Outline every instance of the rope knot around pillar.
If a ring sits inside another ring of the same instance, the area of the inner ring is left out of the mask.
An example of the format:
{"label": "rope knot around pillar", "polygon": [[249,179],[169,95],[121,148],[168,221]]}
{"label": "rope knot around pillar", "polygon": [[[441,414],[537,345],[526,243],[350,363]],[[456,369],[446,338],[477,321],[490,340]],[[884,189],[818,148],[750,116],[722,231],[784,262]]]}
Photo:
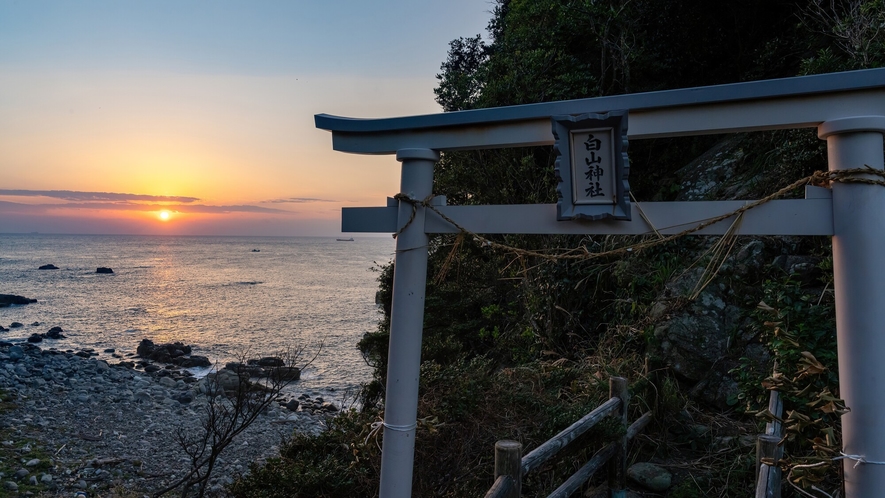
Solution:
{"label": "rope knot around pillar", "polygon": [[412,197],[408,194],[402,193],[397,193],[393,198],[399,201],[407,203],[411,205],[411,214],[409,219],[397,232],[392,235],[395,240],[414,220],[416,216],[418,206],[427,207],[431,205],[431,202],[434,196],[433,194],[428,195],[425,199],[420,201]]}

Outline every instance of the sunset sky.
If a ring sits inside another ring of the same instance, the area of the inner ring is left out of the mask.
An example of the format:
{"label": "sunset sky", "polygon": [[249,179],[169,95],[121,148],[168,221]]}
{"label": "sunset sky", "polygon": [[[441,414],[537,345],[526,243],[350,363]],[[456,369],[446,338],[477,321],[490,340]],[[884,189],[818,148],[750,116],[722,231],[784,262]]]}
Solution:
{"label": "sunset sky", "polygon": [[1,0],[0,13],[0,232],[263,235],[331,235],[339,233],[341,206],[379,206],[398,191],[399,165],[392,156],[368,157],[332,152],[330,133],[314,129],[313,115],[323,113],[357,117],[396,116],[439,112],[432,90],[452,39],[484,33],[493,4],[486,0],[186,1]]}

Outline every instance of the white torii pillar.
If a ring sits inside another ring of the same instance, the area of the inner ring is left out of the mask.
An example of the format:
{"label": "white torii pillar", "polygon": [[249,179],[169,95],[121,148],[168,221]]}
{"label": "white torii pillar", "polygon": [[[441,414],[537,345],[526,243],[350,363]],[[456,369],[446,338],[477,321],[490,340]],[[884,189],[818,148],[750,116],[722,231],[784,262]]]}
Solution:
{"label": "white torii pillar", "polygon": [[[832,189],[834,234],[832,240],[837,331],[840,396],[851,411],[842,416],[843,453],[848,456],[843,463],[845,498],[863,498],[881,496],[885,491],[885,188],[879,185],[834,182]],[[826,121],[818,127],[818,136],[827,140],[829,171],[869,167],[882,171],[885,166],[883,159],[883,134],[885,130],[885,116],[862,116]],[[881,177],[870,175],[871,179],[882,180]]]}
{"label": "white torii pillar", "polygon": [[[407,498],[411,496],[417,411],[429,237],[424,230],[425,208],[400,199],[398,209],[398,230],[394,268],[387,377],[383,428],[383,445],[380,484],[380,496],[386,498]],[[395,156],[402,163],[401,180],[401,193],[421,202],[431,194],[433,185],[433,169],[440,156],[438,152],[428,149],[400,149]]]}

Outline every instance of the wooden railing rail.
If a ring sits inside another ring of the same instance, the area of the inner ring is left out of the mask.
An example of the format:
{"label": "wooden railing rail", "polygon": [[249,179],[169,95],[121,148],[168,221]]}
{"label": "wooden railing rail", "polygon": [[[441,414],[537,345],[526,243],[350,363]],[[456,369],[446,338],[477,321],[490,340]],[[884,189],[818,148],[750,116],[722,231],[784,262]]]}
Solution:
{"label": "wooden railing rail", "polygon": [[572,441],[582,435],[605,418],[619,409],[621,402],[619,398],[611,398],[600,406],[532,451],[522,458],[522,468],[523,474],[530,472],[544,463],[565,447]]}
{"label": "wooden railing rail", "polygon": [[[607,416],[617,416],[626,427],[626,414],[629,398],[626,379],[615,377],[610,379],[610,399],[520,459],[522,445],[516,441],[502,440],[495,444],[495,482],[484,498],[519,498],[521,494],[521,482],[524,475],[540,466]],[[605,464],[609,463],[609,487],[613,497],[623,496],[626,489],[626,453],[627,443],[641,431],[652,419],[652,412],[646,412],[625,430],[625,434],[593,455],[591,459],[547,498],[565,498],[571,495]]]}

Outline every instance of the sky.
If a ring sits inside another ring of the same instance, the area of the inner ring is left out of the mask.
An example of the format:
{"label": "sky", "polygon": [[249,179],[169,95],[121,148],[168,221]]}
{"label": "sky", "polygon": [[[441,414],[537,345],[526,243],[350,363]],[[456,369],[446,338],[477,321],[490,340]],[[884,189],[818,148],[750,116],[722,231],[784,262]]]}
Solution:
{"label": "sky", "polygon": [[354,117],[400,116],[441,112],[432,92],[451,39],[484,34],[494,4],[489,0],[328,0],[322,1],[0,0],[0,233],[48,233],[325,236],[339,234],[342,206],[381,206],[399,190],[399,165],[393,156],[360,156],[331,151],[331,133],[314,128],[315,113]]}

